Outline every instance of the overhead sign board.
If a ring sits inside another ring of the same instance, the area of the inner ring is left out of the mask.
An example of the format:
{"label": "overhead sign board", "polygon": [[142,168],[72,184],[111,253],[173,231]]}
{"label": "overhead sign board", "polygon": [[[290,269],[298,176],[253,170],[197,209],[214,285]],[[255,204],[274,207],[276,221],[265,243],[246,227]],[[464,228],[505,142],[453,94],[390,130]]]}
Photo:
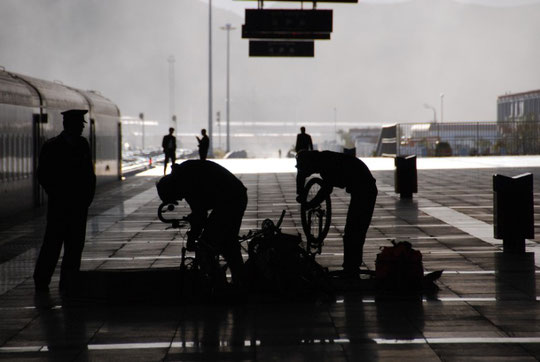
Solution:
{"label": "overhead sign board", "polygon": [[315,10],[279,9],[246,9],[245,14],[245,24],[243,28],[246,33],[274,33],[278,32],[287,33],[331,33],[333,24],[332,21],[333,10]]}
{"label": "overhead sign board", "polygon": [[[269,0],[267,1],[278,2],[302,2],[310,3],[308,2],[319,3],[358,3],[358,0],[317,0],[313,1],[303,0]],[[239,1],[256,1],[260,2],[262,0],[236,0]]]}
{"label": "overhead sign board", "polygon": [[314,57],[314,41],[278,41],[256,40],[249,40],[249,56],[254,57]]}
{"label": "overhead sign board", "polygon": [[279,39],[302,40],[302,39],[309,40],[330,40],[330,33],[299,32],[281,31],[252,31],[246,30],[245,25],[242,25],[242,38],[247,39]]}

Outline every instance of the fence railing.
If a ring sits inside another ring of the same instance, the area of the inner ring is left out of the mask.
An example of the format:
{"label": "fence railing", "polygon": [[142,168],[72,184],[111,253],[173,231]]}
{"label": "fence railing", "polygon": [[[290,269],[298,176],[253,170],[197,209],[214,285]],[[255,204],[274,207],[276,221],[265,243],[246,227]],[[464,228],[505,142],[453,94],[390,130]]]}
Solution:
{"label": "fence railing", "polygon": [[[420,157],[443,156],[507,155],[517,155],[540,154],[540,122],[533,122],[518,121],[514,122],[469,122],[398,124],[391,126],[383,127],[376,155],[381,156],[385,154],[407,155],[414,154]],[[388,138],[394,131],[396,136]]]}

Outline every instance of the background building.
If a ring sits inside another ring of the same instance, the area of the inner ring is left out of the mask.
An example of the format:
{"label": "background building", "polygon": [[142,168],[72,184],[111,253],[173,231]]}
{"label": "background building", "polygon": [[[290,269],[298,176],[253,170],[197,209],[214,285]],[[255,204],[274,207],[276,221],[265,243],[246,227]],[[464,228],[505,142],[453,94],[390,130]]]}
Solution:
{"label": "background building", "polygon": [[497,122],[522,121],[538,121],[540,118],[540,90],[535,90],[526,92],[511,94],[506,94],[498,97],[497,104]]}

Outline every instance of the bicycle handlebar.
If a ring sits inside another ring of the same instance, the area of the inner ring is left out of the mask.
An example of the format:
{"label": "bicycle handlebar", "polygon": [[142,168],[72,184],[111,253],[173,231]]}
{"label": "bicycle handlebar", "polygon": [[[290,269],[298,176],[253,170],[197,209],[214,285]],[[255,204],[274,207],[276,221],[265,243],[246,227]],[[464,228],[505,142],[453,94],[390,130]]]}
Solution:
{"label": "bicycle handlebar", "polygon": [[[176,218],[170,219],[165,218],[163,215],[164,212],[172,212],[178,204],[177,202],[164,202],[159,205],[158,210],[158,219],[164,223],[171,223],[173,228],[181,228],[185,226],[189,223],[189,220],[187,216],[185,216],[180,219]],[[164,210],[166,207],[166,211]]]}
{"label": "bicycle handlebar", "polygon": [[[172,212],[178,204],[177,202],[164,202],[159,205],[158,210],[158,219],[164,223],[170,223],[172,228],[180,228],[184,227],[189,224],[189,217],[185,216],[179,219],[175,218],[169,219],[165,218],[163,214],[168,212]],[[266,219],[263,223],[261,229],[255,231],[251,230],[245,235],[237,237],[241,243],[242,242],[263,234],[271,230],[272,231],[279,230],[284,218],[286,212],[287,211],[283,210],[277,223],[275,225],[270,219]]]}

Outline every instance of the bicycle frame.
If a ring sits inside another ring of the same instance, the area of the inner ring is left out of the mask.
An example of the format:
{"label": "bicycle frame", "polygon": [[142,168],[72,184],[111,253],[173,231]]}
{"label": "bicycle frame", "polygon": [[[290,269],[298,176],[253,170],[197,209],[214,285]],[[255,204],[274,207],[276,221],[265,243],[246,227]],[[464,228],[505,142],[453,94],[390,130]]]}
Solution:
{"label": "bicycle frame", "polygon": [[[315,177],[308,180],[303,191],[303,199],[307,201],[301,204],[301,219],[302,225],[307,241],[307,250],[311,255],[321,254],[324,241],[324,239],[328,233],[331,220],[331,202],[330,195],[321,195],[319,191],[312,200],[307,200],[311,188],[317,186],[322,188],[323,184],[323,179]],[[316,229],[312,229],[314,225]],[[326,206],[323,209],[322,205]]]}

